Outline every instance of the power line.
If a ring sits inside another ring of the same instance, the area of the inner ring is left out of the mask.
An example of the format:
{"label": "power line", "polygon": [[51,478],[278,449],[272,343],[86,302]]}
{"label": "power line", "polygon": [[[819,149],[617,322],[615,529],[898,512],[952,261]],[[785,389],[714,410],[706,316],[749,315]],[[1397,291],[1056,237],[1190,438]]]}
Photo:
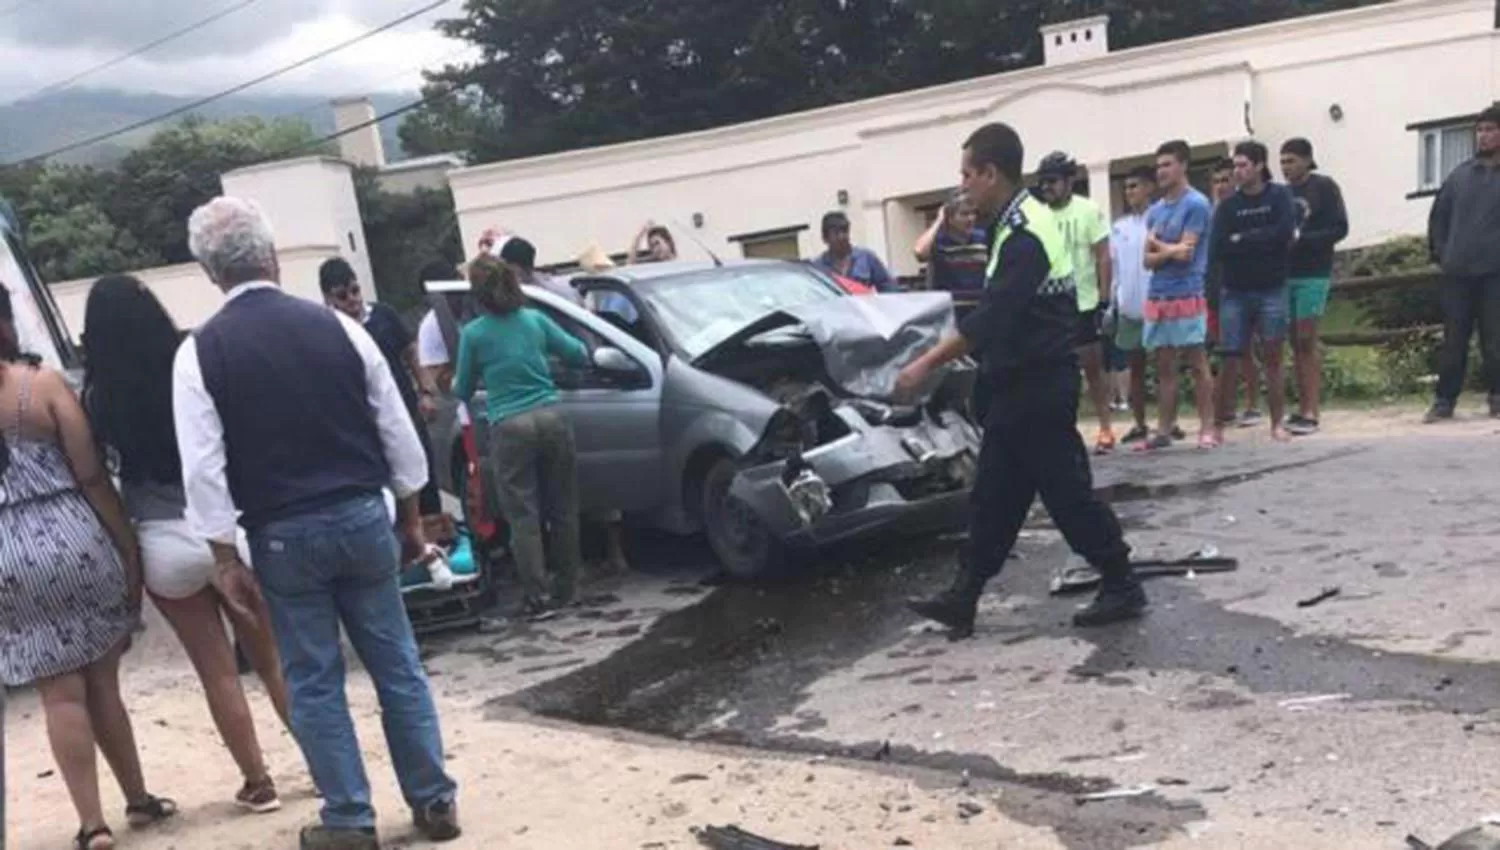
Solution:
{"label": "power line", "polygon": [[[386,83],[409,74],[415,71],[424,71],[434,65],[445,65],[471,49],[466,45],[432,62],[427,62],[409,67],[395,73],[378,78],[367,83],[367,88],[374,89]],[[295,118],[312,114],[314,112],[328,108],[328,104],[324,102],[315,104],[292,111],[268,117],[281,118]]]}
{"label": "power line", "polygon": [[236,4],[109,60],[49,85],[32,93],[16,99],[13,103],[44,96],[67,88],[82,79],[136,57],[179,38],[204,28],[261,0],[242,0]]}
{"label": "power line", "polygon": [[466,85],[466,80],[454,83],[444,90],[385,112],[370,119],[334,132],[279,153],[261,162],[267,162],[291,157],[320,147],[343,136],[384,122],[388,120],[451,96]]}
{"label": "power line", "polygon": [[446,4],[452,0],[434,0],[393,20],[353,38],[245,82],[149,118],[41,153],[19,160],[12,164],[26,165],[96,144],[190,112],[305,66],[398,26]]}

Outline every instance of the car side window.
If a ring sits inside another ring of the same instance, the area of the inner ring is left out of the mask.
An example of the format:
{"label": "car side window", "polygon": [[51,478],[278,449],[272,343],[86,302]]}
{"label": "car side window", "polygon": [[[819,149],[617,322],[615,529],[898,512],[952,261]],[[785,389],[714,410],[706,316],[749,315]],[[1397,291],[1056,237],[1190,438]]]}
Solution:
{"label": "car side window", "polygon": [[[639,382],[629,380],[619,374],[600,369],[594,366],[574,367],[562,362],[557,358],[549,356],[549,363],[553,379],[560,390],[635,388]],[[605,339],[587,326],[564,314],[547,306],[533,302],[530,306],[543,312],[565,331],[583,343],[589,352],[591,357],[602,348],[611,347]]]}

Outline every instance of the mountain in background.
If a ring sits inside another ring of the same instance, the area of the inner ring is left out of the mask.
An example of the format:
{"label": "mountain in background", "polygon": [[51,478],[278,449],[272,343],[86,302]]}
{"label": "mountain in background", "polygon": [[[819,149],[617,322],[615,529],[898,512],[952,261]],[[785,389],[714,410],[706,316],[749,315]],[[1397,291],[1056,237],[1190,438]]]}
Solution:
{"label": "mountain in background", "polygon": [[[98,89],[74,89],[19,103],[0,107],[0,163],[10,163],[170,111],[194,101],[195,97],[137,93]],[[319,137],[334,132],[334,118],[329,95],[234,95],[193,110],[210,121],[251,115],[265,119],[293,118],[305,121]],[[152,125],[58,157],[55,161],[72,164],[110,165],[166,123]],[[378,115],[419,99],[417,94],[386,93],[370,95]],[[381,124],[387,158],[394,162],[402,157],[397,132],[399,117]]]}

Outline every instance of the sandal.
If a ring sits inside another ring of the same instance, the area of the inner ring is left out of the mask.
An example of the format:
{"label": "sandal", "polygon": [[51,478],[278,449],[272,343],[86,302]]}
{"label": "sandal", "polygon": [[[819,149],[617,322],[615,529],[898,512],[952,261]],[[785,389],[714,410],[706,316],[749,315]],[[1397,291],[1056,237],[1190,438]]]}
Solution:
{"label": "sandal", "polygon": [[1126,433],[1120,442],[1127,444],[1138,442],[1148,439],[1150,435],[1150,431],[1147,427],[1136,425],[1130,431]]}
{"label": "sandal", "polygon": [[1102,431],[1097,435],[1094,451],[1094,455],[1103,456],[1111,454],[1116,449],[1116,439],[1112,431]]}
{"label": "sandal", "polygon": [[[115,846],[112,830],[108,827],[100,827],[93,830],[86,832],[81,828],[74,840],[75,850],[112,850]],[[108,839],[108,846],[96,846],[95,842],[100,838]]]}
{"label": "sandal", "polygon": [[1220,439],[1210,434],[1201,434],[1197,443],[1200,450],[1215,450],[1221,447],[1222,443]]}
{"label": "sandal", "polygon": [[178,807],[174,800],[148,795],[145,799],[138,803],[127,805],[125,812],[130,826],[137,829],[147,827],[175,816],[178,812]]}
{"label": "sandal", "polygon": [[1138,452],[1149,452],[1171,448],[1173,441],[1171,437],[1167,435],[1159,433],[1143,443],[1134,450]]}

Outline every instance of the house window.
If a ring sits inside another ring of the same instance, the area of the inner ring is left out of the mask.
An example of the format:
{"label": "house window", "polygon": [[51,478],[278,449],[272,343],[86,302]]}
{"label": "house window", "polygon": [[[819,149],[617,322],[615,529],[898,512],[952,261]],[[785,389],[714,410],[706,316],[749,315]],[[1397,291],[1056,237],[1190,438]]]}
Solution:
{"label": "house window", "polygon": [[794,260],[801,259],[799,236],[801,231],[809,229],[807,225],[796,226],[727,237],[730,241],[739,243],[744,258]]}
{"label": "house window", "polygon": [[1418,192],[1438,191],[1443,182],[1456,167],[1474,156],[1475,152],[1474,128],[1471,121],[1456,124],[1428,127],[1419,131]]}

